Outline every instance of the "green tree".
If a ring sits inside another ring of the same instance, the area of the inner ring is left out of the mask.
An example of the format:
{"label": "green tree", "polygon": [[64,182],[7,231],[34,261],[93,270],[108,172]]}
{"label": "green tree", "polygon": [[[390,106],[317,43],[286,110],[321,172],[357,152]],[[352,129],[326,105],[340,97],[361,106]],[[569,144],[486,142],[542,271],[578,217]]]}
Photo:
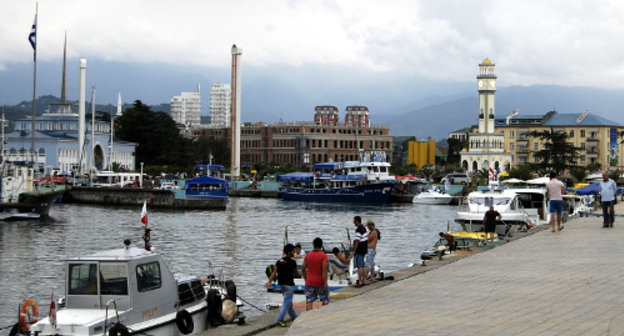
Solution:
{"label": "green tree", "polygon": [[170,165],[186,166],[190,163],[188,155],[191,143],[186,139],[181,136],[175,122],[169,115],[163,112],[152,112],[149,106],[143,104],[140,100],[136,100],[131,108],[125,110],[122,116],[115,119],[115,134],[117,139],[137,143],[136,162],[144,162],[147,164]]}
{"label": "green tree", "polygon": [[555,131],[551,128],[550,130],[538,131],[533,131],[528,134],[533,138],[543,141],[544,149],[531,152],[536,162],[529,165],[535,170],[550,171],[554,171],[558,174],[562,173],[567,168],[573,168],[577,167],[577,160],[579,156],[579,152],[580,148],[576,147],[570,142],[568,142],[568,134],[565,132]]}
{"label": "green tree", "polygon": [[447,138],[448,149],[448,153],[446,163],[448,164],[452,164],[456,166],[460,166],[461,153],[462,149],[466,147],[468,141],[462,141],[458,139],[452,138]]}
{"label": "green tree", "polygon": [[195,152],[194,155],[194,160],[198,163],[206,164],[210,162],[210,157],[212,154],[212,163],[228,166],[230,162],[230,154],[229,145],[227,139],[213,136],[209,137],[204,136],[199,138],[193,143]]}
{"label": "green tree", "polygon": [[528,180],[532,178],[532,170],[529,166],[525,165],[524,165],[513,168],[508,171],[509,175],[509,178],[515,178],[523,180]]}

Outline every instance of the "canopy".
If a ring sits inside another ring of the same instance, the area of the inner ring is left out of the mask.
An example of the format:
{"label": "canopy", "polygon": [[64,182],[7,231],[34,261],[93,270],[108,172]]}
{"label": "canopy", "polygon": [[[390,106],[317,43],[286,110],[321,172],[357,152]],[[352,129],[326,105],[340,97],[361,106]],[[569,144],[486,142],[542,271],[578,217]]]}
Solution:
{"label": "canopy", "polygon": [[341,169],[344,167],[344,163],[342,162],[327,162],[323,163],[318,163],[314,164],[314,169],[324,169],[328,170],[332,169],[334,170]]}
{"label": "canopy", "polygon": [[508,184],[523,183],[527,183],[526,181],[519,179],[516,178],[513,178],[499,182],[502,184]]}
{"label": "canopy", "polygon": [[[595,195],[599,194],[600,190],[600,184],[598,183],[594,183],[587,186],[578,189],[574,192],[578,195]],[[622,189],[621,187],[617,187],[617,194],[621,194],[622,193]]]}
{"label": "canopy", "polygon": [[313,173],[307,172],[292,172],[294,173],[290,173],[278,176],[278,181],[284,181],[303,182],[308,182],[312,180],[314,176],[313,177]]}
{"label": "canopy", "polygon": [[541,178],[537,178],[526,181],[526,183],[531,184],[545,184],[549,182],[550,180],[550,178],[548,177],[539,177]]}

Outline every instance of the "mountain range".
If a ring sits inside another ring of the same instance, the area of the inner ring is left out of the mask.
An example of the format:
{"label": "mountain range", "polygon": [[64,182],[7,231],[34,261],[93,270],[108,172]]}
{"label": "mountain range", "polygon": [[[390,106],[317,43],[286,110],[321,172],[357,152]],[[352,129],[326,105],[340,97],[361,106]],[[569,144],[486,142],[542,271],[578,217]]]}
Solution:
{"label": "mountain range", "polygon": [[[517,86],[501,88],[496,92],[496,116],[503,117],[517,109],[520,115],[542,115],[553,110],[559,113],[579,114],[586,110],[619,124],[624,124],[623,106],[624,102],[624,90],[612,90],[589,88],[538,85],[529,87]],[[433,96],[418,100],[394,109],[394,111],[402,111],[392,115],[390,110],[382,113],[372,110],[370,113],[373,124],[389,126],[391,135],[398,136],[430,137],[438,140],[447,138],[450,132],[476,124],[478,107],[478,95],[475,89],[474,96]],[[4,107],[7,119],[12,120],[31,116],[32,106],[29,101],[23,101],[15,105]],[[49,105],[61,101],[58,97],[48,95],[37,98],[37,115],[47,110]],[[96,104],[96,110],[115,114],[116,106],[109,104]],[[152,110],[169,113],[169,103],[151,105]],[[130,108],[131,104],[125,103],[123,109]],[[88,113],[92,109],[87,107]]]}

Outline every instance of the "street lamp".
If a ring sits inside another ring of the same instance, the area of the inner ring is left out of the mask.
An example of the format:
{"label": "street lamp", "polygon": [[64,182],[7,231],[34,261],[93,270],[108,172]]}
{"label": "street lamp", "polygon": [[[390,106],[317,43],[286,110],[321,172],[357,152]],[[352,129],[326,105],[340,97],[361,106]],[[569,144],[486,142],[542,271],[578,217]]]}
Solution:
{"label": "street lamp", "polygon": [[143,188],[143,172],[144,162],[141,162],[140,164],[141,168],[139,180],[140,182],[140,188]]}

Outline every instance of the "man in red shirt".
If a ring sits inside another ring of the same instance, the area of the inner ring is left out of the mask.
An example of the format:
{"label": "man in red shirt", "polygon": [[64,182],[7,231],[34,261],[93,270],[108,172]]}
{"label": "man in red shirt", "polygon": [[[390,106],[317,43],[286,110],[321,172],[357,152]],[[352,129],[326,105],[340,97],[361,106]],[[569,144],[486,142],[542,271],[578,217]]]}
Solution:
{"label": "man in red shirt", "polygon": [[329,304],[329,293],[327,280],[328,276],[327,266],[329,260],[327,256],[322,250],[323,242],[321,238],[318,237],[313,240],[313,250],[306,254],[302,267],[302,274],[305,280],[306,310],[307,312],[313,308],[313,303],[319,298],[323,305]]}

